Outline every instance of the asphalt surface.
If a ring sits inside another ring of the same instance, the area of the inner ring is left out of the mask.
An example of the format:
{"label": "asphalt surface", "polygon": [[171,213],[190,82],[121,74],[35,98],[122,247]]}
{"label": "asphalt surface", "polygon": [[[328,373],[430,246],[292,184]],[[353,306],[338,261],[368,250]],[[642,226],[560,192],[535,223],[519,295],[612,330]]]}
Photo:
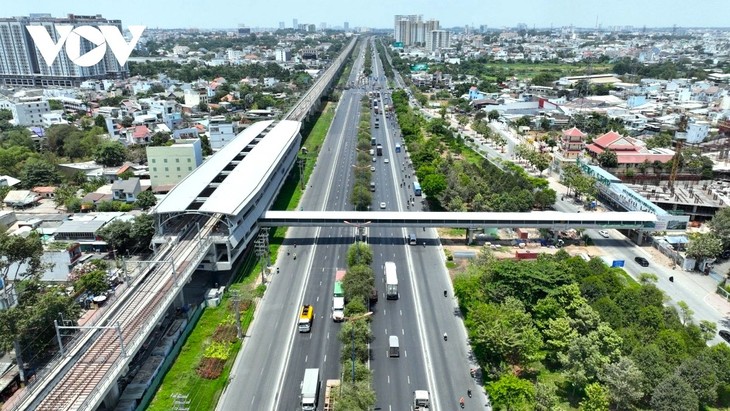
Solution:
{"label": "asphalt surface", "polygon": [[[354,239],[354,228],[291,228],[287,234],[287,239],[278,257],[274,275],[257,310],[255,319],[244,341],[244,346],[231,371],[231,380],[218,405],[217,410],[249,409],[254,410],[296,410],[299,406],[300,385],[306,368],[319,368],[322,381],[339,377],[339,344],[337,337],[340,325],[333,323],[330,317],[335,269],[346,266],[345,251]],[[303,210],[337,210],[350,209],[348,198],[353,176],[352,168],[355,158],[356,137],[355,132],[359,118],[360,92],[347,89],[342,95],[330,129],[307,188],[300,204]],[[315,318],[311,333],[298,333],[297,326],[299,311],[302,304],[313,305]],[[362,60],[358,60],[349,80],[356,82]],[[320,402],[324,393],[322,388]]]}

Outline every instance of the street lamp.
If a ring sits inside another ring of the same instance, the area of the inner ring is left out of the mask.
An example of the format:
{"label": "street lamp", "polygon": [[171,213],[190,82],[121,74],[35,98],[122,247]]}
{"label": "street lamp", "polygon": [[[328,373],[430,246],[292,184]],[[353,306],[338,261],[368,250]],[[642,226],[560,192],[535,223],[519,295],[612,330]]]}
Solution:
{"label": "street lamp", "polygon": [[355,378],[355,350],[354,341],[355,343],[354,336],[354,321],[369,317],[374,313],[372,312],[369,312],[353,317],[347,317],[343,320],[350,322],[351,330],[352,352],[351,351],[352,371],[352,381],[354,384]]}
{"label": "street lamp", "polygon": [[371,224],[371,220],[363,223],[355,223],[344,220],[343,222],[348,225],[356,227],[357,231],[357,242],[361,242],[361,234],[362,236],[361,228],[370,224]]}

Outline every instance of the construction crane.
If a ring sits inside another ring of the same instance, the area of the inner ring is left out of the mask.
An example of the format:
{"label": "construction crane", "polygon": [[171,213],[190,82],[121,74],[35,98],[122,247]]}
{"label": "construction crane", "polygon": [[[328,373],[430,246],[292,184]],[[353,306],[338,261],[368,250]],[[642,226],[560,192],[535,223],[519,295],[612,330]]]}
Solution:
{"label": "construction crane", "polygon": [[686,138],[686,132],[688,124],[688,118],[684,113],[680,117],[678,125],[678,133],[682,133],[675,136],[676,140],[675,153],[673,160],[672,168],[668,184],[668,186],[672,194],[674,194],[674,187],[681,159],[681,152],[684,141]]}

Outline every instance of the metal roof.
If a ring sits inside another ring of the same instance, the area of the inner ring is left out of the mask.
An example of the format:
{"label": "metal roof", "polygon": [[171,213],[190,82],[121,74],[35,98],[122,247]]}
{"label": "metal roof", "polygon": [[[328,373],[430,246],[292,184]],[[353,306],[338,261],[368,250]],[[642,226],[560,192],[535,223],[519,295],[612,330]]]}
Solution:
{"label": "metal roof", "polygon": [[254,141],[275,121],[271,120],[254,123],[239,134],[223,148],[212,156],[174,187],[154,209],[155,213],[166,213],[183,212],[196,210],[189,207],[211,183],[219,175],[250,145],[250,150],[207,197],[197,210],[202,212],[236,215],[267,181],[298,134],[301,126],[301,122],[284,120],[278,122],[259,142]]}

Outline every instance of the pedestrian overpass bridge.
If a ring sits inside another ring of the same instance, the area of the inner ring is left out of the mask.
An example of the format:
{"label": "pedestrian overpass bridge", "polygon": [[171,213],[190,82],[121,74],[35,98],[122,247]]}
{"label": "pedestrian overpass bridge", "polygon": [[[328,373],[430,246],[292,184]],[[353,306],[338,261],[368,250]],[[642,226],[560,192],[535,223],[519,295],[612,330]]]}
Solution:
{"label": "pedestrian overpass bridge", "polygon": [[654,214],[646,212],[604,212],[568,213],[553,211],[513,212],[398,212],[374,211],[266,211],[258,221],[259,225],[272,227],[281,226],[349,226],[412,227],[443,227],[472,229],[483,228],[540,228],[556,230],[577,229],[622,229],[653,230],[658,219]]}

